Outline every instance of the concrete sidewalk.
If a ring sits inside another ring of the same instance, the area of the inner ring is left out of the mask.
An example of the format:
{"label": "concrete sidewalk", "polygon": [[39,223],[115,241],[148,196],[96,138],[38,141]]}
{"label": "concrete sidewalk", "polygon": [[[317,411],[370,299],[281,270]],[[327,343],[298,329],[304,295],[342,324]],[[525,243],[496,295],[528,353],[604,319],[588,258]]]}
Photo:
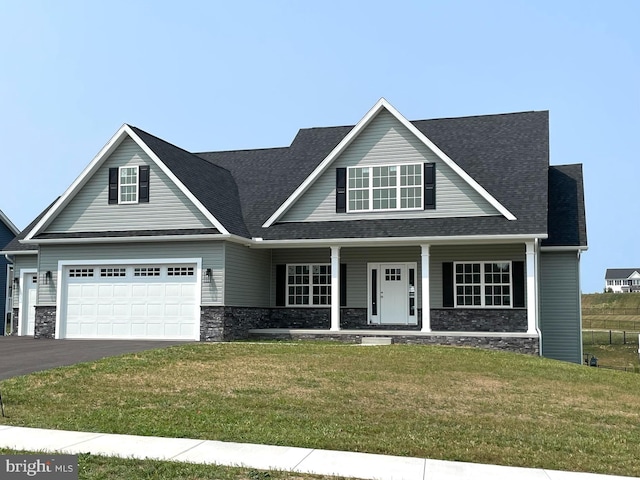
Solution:
{"label": "concrete sidewalk", "polygon": [[0,447],[20,450],[56,452],[70,454],[86,453],[127,458],[149,459],[236,466],[267,470],[276,470],[381,480],[486,480],[627,480],[633,477],[626,477],[478,464],[361,453],[239,443],[177,438],[167,438],[79,432],[4,426],[0,426]]}

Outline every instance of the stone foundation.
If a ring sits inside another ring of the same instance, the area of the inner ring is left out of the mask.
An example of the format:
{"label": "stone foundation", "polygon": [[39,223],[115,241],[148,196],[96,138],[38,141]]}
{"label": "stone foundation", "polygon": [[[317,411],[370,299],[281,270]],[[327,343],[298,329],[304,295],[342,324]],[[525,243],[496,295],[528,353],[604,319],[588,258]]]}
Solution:
{"label": "stone foundation", "polygon": [[480,332],[527,332],[527,309],[431,309],[431,331]]}
{"label": "stone foundation", "polygon": [[56,306],[35,306],[35,326],[34,331],[35,333],[34,338],[38,339],[41,338],[47,338],[51,339],[55,338],[56,310]]}
{"label": "stone foundation", "polygon": [[[494,336],[451,336],[439,334],[423,334],[405,335],[385,332],[382,336],[391,337],[393,344],[443,345],[463,347],[471,347],[507,351],[524,354],[539,355],[539,341],[538,337],[502,336],[498,335]],[[251,332],[251,338],[260,339],[299,340],[327,340],[345,343],[360,344],[363,337],[370,337],[381,336],[381,334],[371,333],[318,333],[289,331],[291,332]]]}
{"label": "stone foundation", "polygon": [[247,339],[249,330],[257,328],[270,328],[263,325],[268,324],[269,313],[269,309],[245,307],[221,307],[201,306],[200,331],[200,341],[229,341]]}

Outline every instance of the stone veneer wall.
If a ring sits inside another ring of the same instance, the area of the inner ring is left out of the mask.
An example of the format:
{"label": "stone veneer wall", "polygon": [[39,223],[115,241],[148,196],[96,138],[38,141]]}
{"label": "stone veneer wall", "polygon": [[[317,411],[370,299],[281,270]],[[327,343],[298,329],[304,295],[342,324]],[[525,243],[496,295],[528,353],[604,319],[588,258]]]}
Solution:
{"label": "stone veneer wall", "polygon": [[248,330],[258,328],[270,328],[263,326],[269,317],[269,310],[262,308],[240,307],[223,307],[201,306],[200,331],[200,341],[230,341],[244,339],[248,338]]}
{"label": "stone veneer wall", "polygon": [[482,332],[527,332],[527,309],[431,309],[431,331]]}
{"label": "stone veneer wall", "polygon": [[55,306],[35,306],[35,317],[34,338],[48,338],[52,339],[55,338],[56,308]]}

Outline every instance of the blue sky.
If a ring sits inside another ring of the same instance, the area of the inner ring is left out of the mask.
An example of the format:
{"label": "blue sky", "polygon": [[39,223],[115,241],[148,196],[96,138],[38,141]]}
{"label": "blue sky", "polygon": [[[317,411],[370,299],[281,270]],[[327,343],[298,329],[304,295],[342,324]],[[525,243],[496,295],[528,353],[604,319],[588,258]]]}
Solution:
{"label": "blue sky", "polygon": [[138,1],[0,1],[0,160],[4,180],[0,195],[0,208],[21,229],[66,189],[123,123],[133,124],[190,151],[288,146],[299,128],[355,124],[380,97],[385,97],[409,120],[535,110],[550,110],[551,164],[578,163],[584,164],[589,248],[582,258],[583,292],[601,291],[606,267],[640,267],[640,224],[637,220],[640,140],[640,2],[633,0],[586,0],[332,1]]}

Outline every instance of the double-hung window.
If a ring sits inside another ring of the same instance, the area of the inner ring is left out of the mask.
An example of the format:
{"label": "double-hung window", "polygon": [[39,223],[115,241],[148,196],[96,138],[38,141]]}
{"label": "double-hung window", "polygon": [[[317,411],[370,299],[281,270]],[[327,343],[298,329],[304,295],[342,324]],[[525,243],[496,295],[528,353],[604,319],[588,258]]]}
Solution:
{"label": "double-hung window", "polygon": [[138,166],[133,166],[131,167],[119,167],[119,203],[138,203]]}
{"label": "double-hung window", "polygon": [[287,265],[287,306],[327,306],[331,304],[331,266],[327,264],[296,264],[294,265]]}
{"label": "double-hung window", "polygon": [[512,307],[512,267],[511,262],[485,262],[465,263],[455,263],[454,269],[455,305],[459,307]]}
{"label": "double-hung window", "polygon": [[126,166],[109,168],[108,191],[108,204],[126,204],[149,203],[150,170],[148,165],[140,165],[138,166]]}
{"label": "double-hung window", "polygon": [[347,189],[348,193],[348,212],[365,211],[408,210],[417,210],[423,208],[423,164],[408,164],[404,165],[372,166],[368,167],[352,167],[348,169]]}

